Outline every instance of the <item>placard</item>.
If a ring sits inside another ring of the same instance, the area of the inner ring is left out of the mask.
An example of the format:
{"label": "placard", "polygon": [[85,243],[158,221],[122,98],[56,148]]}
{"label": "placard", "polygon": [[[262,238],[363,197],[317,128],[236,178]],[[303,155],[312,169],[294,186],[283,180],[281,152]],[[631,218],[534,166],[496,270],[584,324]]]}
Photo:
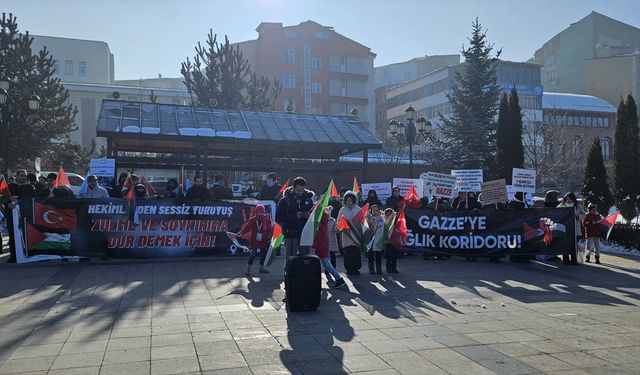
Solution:
{"label": "placard", "polygon": [[378,197],[381,202],[385,202],[387,198],[391,196],[392,190],[392,183],[363,183],[361,186],[363,200],[366,200],[368,196],[368,192],[371,190],[375,190]]}
{"label": "placard", "polygon": [[506,183],[505,179],[501,179],[497,180],[487,181],[481,184],[482,202],[483,206],[501,203],[505,203],[508,201]]}
{"label": "placard", "polygon": [[456,177],[456,183],[455,187],[456,191],[461,192],[477,192],[481,190],[481,185],[483,181],[483,169],[465,169],[463,170],[451,170],[451,175]]}
{"label": "placard", "polygon": [[536,189],[536,171],[534,170],[517,168],[513,168],[512,175],[512,184],[514,191],[518,192],[519,191],[534,194]]}
{"label": "placard", "polygon": [[439,173],[433,172],[427,172],[427,182],[429,190],[429,195],[443,198],[447,198],[451,199],[455,197],[456,193],[455,191],[456,177],[446,174]]}
{"label": "placard", "polygon": [[90,164],[90,169],[89,174],[95,175],[99,177],[108,177],[110,178],[115,177],[115,159],[101,158],[99,159],[91,159]]}
{"label": "placard", "polygon": [[405,197],[409,190],[411,185],[414,185],[417,193],[420,197],[424,196],[423,191],[424,193],[424,186],[423,181],[419,179],[403,178],[393,178],[393,186],[398,186],[400,189],[400,195]]}

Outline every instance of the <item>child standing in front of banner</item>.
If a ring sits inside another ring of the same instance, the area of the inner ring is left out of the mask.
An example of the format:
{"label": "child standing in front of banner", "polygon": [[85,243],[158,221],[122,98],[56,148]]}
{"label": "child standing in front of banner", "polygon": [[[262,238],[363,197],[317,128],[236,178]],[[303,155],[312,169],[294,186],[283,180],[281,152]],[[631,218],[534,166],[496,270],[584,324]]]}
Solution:
{"label": "child standing in front of banner", "polygon": [[[325,211],[329,216],[327,224],[327,230],[329,245],[329,252],[331,265],[335,268],[337,268],[337,253],[339,252],[339,248],[337,238],[338,232],[337,225],[337,221],[332,215],[334,208],[332,205],[328,205],[325,210]],[[329,271],[325,269],[325,275],[329,278]]]}
{"label": "child standing in front of banner", "polygon": [[587,254],[585,262],[590,263],[590,257],[595,249],[595,263],[600,265],[600,237],[601,235],[597,224],[602,218],[598,211],[598,206],[591,202],[588,206],[588,213],[582,223],[585,229],[584,232],[584,236],[586,239]]}
{"label": "child standing in front of banner", "polygon": [[266,256],[273,229],[273,225],[263,205],[258,204],[255,209],[255,215],[251,217],[242,227],[238,235],[240,237],[249,237],[251,249],[251,253],[247,264],[247,268],[245,273],[247,276],[251,274],[251,266],[259,252],[260,258],[259,264],[260,264],[259,273],[270,273],[264,266]]}
{"label": "child standing in front of banner", "polygon": [[[381,215],[380,207],[375,205],[371,207],[371,215],[367,218],[369,227],[372,234],[372,239],[367,254],[368,259],[369,273],[381,275],[383,274],[381,266],[382,257],[385,246],[386,239],[384,237],[384,220]],[[375,263],[375,270],[374,267],[374,261]]]}

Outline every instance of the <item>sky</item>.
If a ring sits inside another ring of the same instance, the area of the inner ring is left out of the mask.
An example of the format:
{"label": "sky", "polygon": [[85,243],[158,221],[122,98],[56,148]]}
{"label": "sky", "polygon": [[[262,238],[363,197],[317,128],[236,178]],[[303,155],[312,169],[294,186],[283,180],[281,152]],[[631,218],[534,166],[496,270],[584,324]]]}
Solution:
{"label": "sky", "polygon": [[374,65],[378,66],[405,61],[418,56],[459,53],[471,30],[471,24],[476,17],[487,31],[488,40],[503,50],[502,58],[506,60],[525,61],[532,57],[535,50],[568,26],[595,11],[636,27],[640,27],[640,0],[557,0],[553,1],[487,0],[414,1],[358,0],[290,1],[280,0],[233,1],[153,0],[2,0],[0,10],[17,15],[20,30],[39,35],[106,41],[115,57],[115,79],[153,78],[160,74],[164,77],[178,77],[181,62],[194,54],[194,48],[198,41],[204,42],[210,28],[220,36],[226,34],[232,43],[257,38],[256,27],[262,22],[281,22],[286,26],[309,20],[334,27],[335,31],[368,47],[377,55]]}

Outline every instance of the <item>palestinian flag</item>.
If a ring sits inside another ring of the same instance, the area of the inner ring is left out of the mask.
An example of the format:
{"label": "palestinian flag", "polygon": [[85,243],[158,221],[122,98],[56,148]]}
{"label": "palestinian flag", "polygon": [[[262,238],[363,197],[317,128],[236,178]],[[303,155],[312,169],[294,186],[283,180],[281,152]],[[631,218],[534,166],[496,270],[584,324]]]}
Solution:
{"label": "palestinian flag", "polygon": [[64,229],[68,231],[73,231],[77,226],[77,215],[75,209],[61,209],[54,206],[45,204],[38,202],[34,202],[33,223],[39,225],[49,228],[56,229]]}
{"label": "palestinian flag", "polygon": [[126,179],[125,180],[122,187],[123,191],[125,189],[132,190],[133,185],[131,176],[131,172],[129,172]]}
{"label": "palestinian flag", "polygon": [[348,231],[350,230],[349,223],[345,216],[341,216],[337,224],[337,227],[338,231]]}
{"label": "palestinian flag", "polygon": [[71,186],[68,177],[65,172],[62,166],[61,165],[57,174],[57,177],[52,186],[55,188],[59,186]]}
{"label": "palestinian flag", "polygon": [[314,241],[317,234],[319,225],[330,198],[331,193],[332,183],[330,183],[324,195],[316,203],[303,229],[301,236],[300,242],[300,246],[313,246]]}
{"label": "palestinian flag", "polygon": [[274,224],[273,233],[267,253],[265,261],[267,266],[270,266],[274,261],[276,257],[277,250],[280,246],[284,240],[284,236],[282,232],[282,228],[278,223]]}
{"label": "palestinian flag", "polygon": [[58,251],[71,251],[71,235],[69,234],[42,232],[32,225],[27,222],[27,246],[30,251],[37,250],[60,252]]}
{"label": "palestinian flag", "polygon": [[345,221],[348,228],[346,231],[351,238],[359,247],[362,253],[366,253],[371,240],[372,235],[366,219],[369,209],[369,205],[367,202],[351,220],[347,219],[344,216],[340,218],[338,225],[339,228],[345,226]]}
{"label": "palestinian flag", "polygon": [[382,249],[390,239],[391,235],[392,234],[395,221],[395,214],[393,214],[387,218],[385,218],[382,236],[381,240],[385,242],[382,243]]}
{"label": "palestinian flag", "polygon": [[609,240],[608,239],[613,228],[619,215],[619,214],[618,210],[612,214],[602,219],[596,223],[603,236],[605,240]]}
{"label": "palestinian flag", "polygon": [[0,204],[3,204],[11,201],[12,199],[10,190],[4,176],[0,177]]}

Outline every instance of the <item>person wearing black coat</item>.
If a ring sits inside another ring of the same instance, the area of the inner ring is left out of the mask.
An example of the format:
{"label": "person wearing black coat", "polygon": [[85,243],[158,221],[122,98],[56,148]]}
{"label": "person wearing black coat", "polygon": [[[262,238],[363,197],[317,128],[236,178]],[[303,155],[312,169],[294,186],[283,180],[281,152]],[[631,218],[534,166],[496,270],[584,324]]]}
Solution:
{"label": "person wearing black coat", "polygon": [[307,183],[303,177],[296,177],[293,182],[292,186],[285,191],[276,208],[276,222],[280,224],[283,230],[286,253],[287,257],[298,253],[305,254],[308,249],[301,248],[299,244],[302,231],[312,209],[314,192],[306,189]]}
{"label": "person wearing black coat", "polygon": [[194,180],[194,185],[188,189],[186,194],[186,198],[192,199],[211,200],[212,198],[211,192],[204,186],[203,178],[201,176],[197,176]]}
{"label": "person wearing black coat", "polygon": [[171,178],[167,180],[166,187],[166,192],[163,197],[166,198],[176,198],[180,195],[177,191],[178,186],[178,182],[176,178]]}
{"label": "person wearing black coat", "polygon": [[404,206],[404,199],[405,198],[400,195],[400,189],[397,185],[392,188],[392,195],[388,198],[387,198],[385,206],[386,208],[390,208],[397,212],[398,210]]}
{"label": "person wearing black coat", "polygon": [[279,192],[282,187],[282,185],[277,182],[277,177],[276,173],[268,173],[266,181],[259,193],[258,200],[275,200]]}
{"label": "person wearing black coat", "polygon": [[373,190],[369,190],[367,198],[362,204],[361,206],[363,206],[368,203],[370,207],[376,205],[374,206],[382,207],[382,204],[377,195],[377,194],[376,190],[371,189]]}

